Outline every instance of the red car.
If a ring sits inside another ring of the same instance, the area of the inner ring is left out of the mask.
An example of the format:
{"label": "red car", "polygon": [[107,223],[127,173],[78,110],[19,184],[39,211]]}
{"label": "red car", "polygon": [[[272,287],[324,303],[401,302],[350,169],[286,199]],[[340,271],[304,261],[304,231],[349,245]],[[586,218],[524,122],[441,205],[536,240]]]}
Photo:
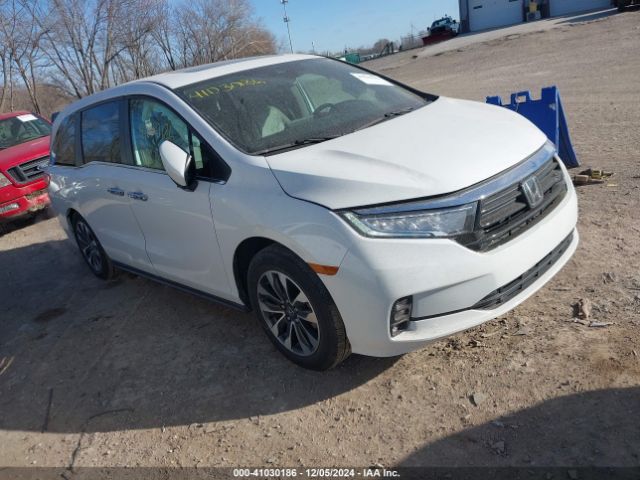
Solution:
{"label": "red car", "polygon": [[29,112],[23,111],[0,114],[0,220],[13,219],[22,215],[35,212],[44,208],[49,204],[47,189],[49,181],[48,175],[40,169],[49,164],[51,124],[46,120]]}

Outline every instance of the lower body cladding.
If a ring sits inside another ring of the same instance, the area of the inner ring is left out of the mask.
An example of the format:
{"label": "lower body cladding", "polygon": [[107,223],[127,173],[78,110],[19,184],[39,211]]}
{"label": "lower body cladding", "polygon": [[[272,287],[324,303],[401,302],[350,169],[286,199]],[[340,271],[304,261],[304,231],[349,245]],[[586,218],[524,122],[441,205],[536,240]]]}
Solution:
{"label": "lower body cladding", "polygon": [[[553,277],[572,256],[578,246],[577,219],[577,197],[571,188],[560,204],[541,221],[507,243],[487,252],[473,251],[451,240],[435,239],[374,239],[359,237],[345,257],[337,274],[333,277],[321,276],[341,313],[353,353],[382,357],[399,355],[418,349],[432,341],[473,327],[504,314],[531,296]],[[404,322],[394,329],[391,320],[396,310],[405,310],[410,304],[410,316],[405,315]]]}
{"label": "lower body cladding", "polygon": [[11,200],[0,203],[0,219],[7,220],[11,220],[18,217],[44,209],[51,203],[46,188],[44,190],[40,190],[29,193]]}

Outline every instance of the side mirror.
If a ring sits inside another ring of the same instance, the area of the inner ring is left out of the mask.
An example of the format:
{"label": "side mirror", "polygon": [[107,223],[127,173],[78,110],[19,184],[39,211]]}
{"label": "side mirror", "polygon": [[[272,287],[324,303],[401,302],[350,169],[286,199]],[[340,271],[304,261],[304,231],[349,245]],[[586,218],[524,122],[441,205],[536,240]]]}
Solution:
{"label": "side mirror", "polygon": [[164,168],[172,180],[176,183],[178,187],[188,190],[194,190],[197,184],[195,178],[195,170],[192,157],[180,147],[170,141],[166,140],[160,144],[159,151]]}

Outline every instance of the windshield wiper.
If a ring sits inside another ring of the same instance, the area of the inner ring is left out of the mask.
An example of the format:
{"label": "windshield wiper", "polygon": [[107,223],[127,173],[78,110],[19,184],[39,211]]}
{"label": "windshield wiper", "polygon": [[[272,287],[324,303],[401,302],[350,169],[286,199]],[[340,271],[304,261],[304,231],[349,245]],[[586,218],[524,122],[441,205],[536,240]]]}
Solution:
{"label": "windshield wiper", "polygon": [[297,140],[293,143],[296,145],[307,145],[320,143],[337,138],[338,138],[343,135],[332,135],[330,136],[314,137],[306,138],[301,140]]}
{"label": "windshield wiper", "polygon": [[415,109],[414,107],[409,107],[404,109],[393,111],[385,113],[382,117],[379,117],[365,124],[354,131],[362,130],[378,124],[390,119],[396,117],[409,113]]}
{"label": "windshield wiper", "polygon": [[290,150],[308,145],[316,144],[320,143],[337,138],[341,137],[343,135],[332,135],[330,136],[312,137],[301,139],[296,140],[290,143],[285,144],[274,147],[264,149],[253,153],[255,155],[266,155],[279,152]]}

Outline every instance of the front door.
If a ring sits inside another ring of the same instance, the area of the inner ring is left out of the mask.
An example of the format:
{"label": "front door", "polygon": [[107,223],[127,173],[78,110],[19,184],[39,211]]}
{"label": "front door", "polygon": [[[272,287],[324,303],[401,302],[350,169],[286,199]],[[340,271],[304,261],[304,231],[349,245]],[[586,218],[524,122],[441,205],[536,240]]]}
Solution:
{"label": "front door", "polygon": [[[158,275],[164,278],[213,295],[228,297],[230,289],[218,244],[209,197],[211,181],[203,177],[208,170],[208,149],[197,134],[182,119],[163,103],[147,97],[129,99],[130,142],[133,158],[133,163],[127,176],[127,195],[131,200],[132,209],[145,236],[147,254]],[[159,153],[159,145],[165,140],[169,140],[191,154],[195,162],[199,178],[197,187],[192,191],[179,188],[164,170]]]}

